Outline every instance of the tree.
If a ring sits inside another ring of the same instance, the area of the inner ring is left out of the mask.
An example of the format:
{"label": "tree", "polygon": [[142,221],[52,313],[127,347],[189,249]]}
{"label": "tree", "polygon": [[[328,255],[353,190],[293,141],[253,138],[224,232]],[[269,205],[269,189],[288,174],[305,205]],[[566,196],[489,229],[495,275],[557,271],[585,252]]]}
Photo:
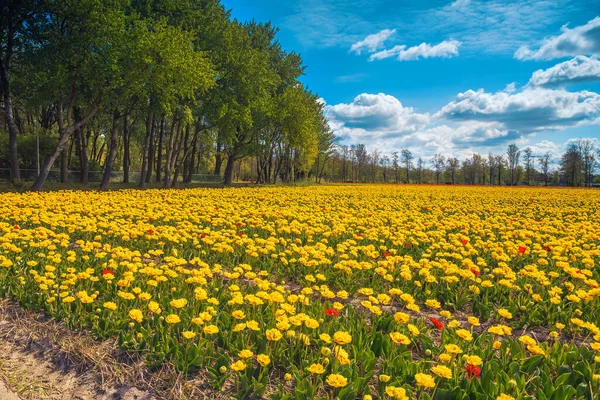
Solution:
{"label": "tree", "polygon": [[541,171],[544,178],[544,185],[548,187],[549,173],[549,168],[551,157],[550,152],[546,152],[545,154],[539,157],[538,162],[539,162]]}
{"label": "tree", "polygon": [[363,168],[367,165],[369,156],[365,144],[357,144],[354,148],[354,154],[357,166],[356,168],[357,176],[357,181],[363,182]]}
{"label": "tree", "polygon": [[323,116],[318,133],[318,151],[315,171],[316,169],[315,178],[317,183],[321,182],[326,164],[334,152],[334,145],[336,138],[324,117]]}
{"label": "tree", "polygon": [[577,142],[578,147],[581,154],[583,171],[584,186],[591,186],[593,179],[594,171],[596,166],[595,149],[596,151],[595,144],[591,139],[578,139]]}
{"label": "tree", "polygon": [[488,159],[487,164],[489,171],[489,185],[492,186],[494,181],[496,168],[497,158],[491,153],[488,154]]}
{"label": "tree", "polygon": [[401,152],[401,161],[406,171],[406,183],[410,183],[410,170],[413,166],[412,161],[414,157],[413,158],[412,152],[411,152],[407,149],[402,149]]}
{"label": "tree", "polygon": [[502,172],[506,164],[506,161],[502,155],[498,155],[495,159],[495,163],[497,167],[498,173],[498,185],[500,186],[502,183]]}
{"label": "tree", "polygon": [[397,184],[399,181],[399,158],[397,150],[392,153],[392,166],[394,170],[395,183]]}
{"label": "tree", "polygon": [[567,145],[567,149],[561,158],[561,170],[565,179],[566,184],[570,186],[580,186],[582,182],[582,178],[583,160],[580,148],[578,142],[571,142]]}
{"label": "tree", "polygon": [[439,184],[439,179],[440,175],[444,169],[445,167],[445,157],[438,153],[438,154],[434,155],[434,156],[431,162],[434,170],[436,180],[436,184]]}
{"label": "tree", "polygon": [[381,166],[383,170],[383,179],[384,183],[388,183],[389,178],[388,173],[388,169],[390,162],[389,156],[386,155],[385,154],[381,160]]}
{"label": "tree", "polygon": [[[36,60],[28,63],[32,70],[28,72],[40,78],[31,82],[31,89],[39,98],[54,103],[59,133],[59,141],[54,151],[45,161],[40,173],[30,189],[39,190],[45,181],[56,158],[64,152],[72,134],[90,121],[100,109],[103,100],[107,100],[111,91],[123,89],[123,84],[118,75],[125,67],[122,63],[123,48],[127,25],[123,11],[124,1],[99,2],[92,0],[83,0],[70,5],[61,1],[44,3],[39,13],[44,15],[32,40],[36,40],[36,46],[27,56]],[[81,113],[81,119],[74,119],[74,111],[75,107],[88,110]]]}
{"label": "tree", "polygon": [[3,98],[4,119],[8,129],[9,137],[8,146],[9,150],[10,182],[20,181],[20,172],[18,159],[17,142],[18,128],[15,122],[11,82],[11,78],[14,56],[22,51],[30,34],[30,27],[34,25],[34,19],[39,18],[36,11],[40,6],[39,1],[33,0],[3,0],[0,4],[0,88]]}
{"label": "tree", "polygon": [[371,160],[371,173],[372,183],[375,183],[376,179],[377,166],[378,166],[380,158],[380,152],[376,150],[374,150],[371,154],[370,158]]}
{"label": "tree", "polygon": [[507,155],[508,159],[509,167],[511,173],[510,184],[514,185],[519,182],[515,182],[515,178],[519,164],[520,152],[519,148],[514,144],[510,144],[507,151]]}
{"label": "tree", "polygon": [[524,151],[525,172],[526,172],[527,185],[531,185],[531,177],[532,173],[534,170],[534,158],[532,154],[533,152],[531,148],[527,147]]}
{"label": "tree", "polygon": [[459,160],[458,159],[454,157],[455,158],[449,158],[447,164],[448,166],[448,170],[451,176],[451,180],[452,184],[455,184],[455,179],[459,164]]}

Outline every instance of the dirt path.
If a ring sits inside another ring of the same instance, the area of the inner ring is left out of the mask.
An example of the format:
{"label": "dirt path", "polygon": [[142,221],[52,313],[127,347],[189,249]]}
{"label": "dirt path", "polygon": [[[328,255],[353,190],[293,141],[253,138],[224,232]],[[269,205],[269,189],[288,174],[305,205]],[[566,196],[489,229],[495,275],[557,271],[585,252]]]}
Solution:
{"label": "dirt path", "polygon": [[98,376],[90,370],[79,374],[71,369],[64,369],[50,360],[43,358],[43,352],[38,349],[27,349],[9,341],[3,341],[0,345],[0,399],[4,400],[23,399],[75,399],[79,400],[98,399],[112,399],[135,400],[148,399],[152,397],[134,388],[126,387],[113,387],[101,388],[98,384]]}
{"label": "dirt path", "polygon": [[[36,320],[34,316],[5,301],[0,301],[0,400],[36,399],[61,400],[65,399],[82,400],[105,399],[142,400],[156,399],[152,394],[110,379],[93,365],[103,359],[110,363],[110,354],[103,348],[104,344],[88,342],[85,336],[65,332],[60,325],[52,321]],[[89,362],[81,364],[77,362],[87,357]]]}

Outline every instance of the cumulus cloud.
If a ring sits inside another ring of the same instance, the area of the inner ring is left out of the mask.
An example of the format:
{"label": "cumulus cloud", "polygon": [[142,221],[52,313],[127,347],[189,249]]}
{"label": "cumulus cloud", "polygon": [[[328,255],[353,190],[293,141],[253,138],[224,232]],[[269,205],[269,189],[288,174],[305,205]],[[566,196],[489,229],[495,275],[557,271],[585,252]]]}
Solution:
{"label": "cumulus cloud", "polygon": [[445,124],[432,127],[424,130],[418,131],[399,139],[402,146],[412,146],[425,150],[427,156],[437,153],[445,155],[456,154],[459,152],[471,152],[475,148],[481,152],[485,152],[497,147],[516,140],[520,138],[522,134],[504,129],[502,125],[494,122],[489,123],[485,122],[466,122],[456,126],[452,126]]}
{"label": "cumulus cloud", "polygon": [[515,52],[514,57],[521,60],[545,60],[579,55],[600,56],[600,16],[593,19],[584,25],[570,29],[566,25],[561,28],[562,34],[545,39],[539,49],[533,50],[526,46],[522,46]]}
{"label": "cumulus cloud", "polygon": [[550,87],[559,86],[571,83],[587,82],[600,80],[600,60],[583,56],[578,56],[570,60],[563,62],[545,70],[540,69],[534,72],[529,82],[530,86],[539,86]]}
{"label": "cumulus cloud", "polygon": [[470,156],[475,148],[481,152],[486,152],[508,143],[520,140],[522,134],[508,129],[501,123],[494,121],[461,121],[449,124],[440,124],[428,114],[422,114],[410,107],[404,106],[396,97],[386,94],[364,94],[357,96],[352,103],[325,106],[326,114],[331,128],[344,144],[364,143],[371,149],[378,149],[386,153],[405,147],[426,158],[438,153],[457,156]]}
{"label": "cumulus cloud", "polygon": [[394,57],[401,61],[416,60],[420,58],[432,58],[436,57],[441,58],[449,58],[458,55],[458,49],[461,44],[459,41],[453,40],[448,40],[433,46],[427,43],[421,43],[420,45],[407,48],[406,45],[397,45],[390,49],[382,50],[371,55],[369,59],[371,61],[384,59]]}
{"label": "cumulus cloud", "polygon": [[481,89],[477,91],[471,90],[458,94],[455,100],[447,104],[434,114],[420,113],[413,108],[404,105],[395,97],[384,93],[359,95],[352,102],[326,106],[325,111],[331,128],[344,144],[365,143],[370,150],[377,149],[387,154],[405,147],[426,159],[437,153],[462,158],[469,157],[474,153],[485,154],[489,153],[498,154],[504,153],[508,144],[515,143],[521,147],[530,146],[536,156],[549,152],[554,160],[565,149],[551,140],[533,141],[536,135],[545,131],[561,130],[585,125],[600,124],[600,95],[589,91],[571,92],[561,89],[552,89],[528,86],[520,90],[510,85],[507,89],[490,94]]}
{"label": "cumulus cloud", "polygon": [[600,95],[590,91],[570,92],[561,89],[553,90],[535,87],[526,89],[517,93],[500,92],[492,93],[487,93],[482,89],[475,91],[471,90],[458,94],[455,101],[449,103],[436,113],[435,117],[453,121],[470,121],[497,122],[503,125],[506,129],[526,133],[544,130],[559,130],[593,123],[600,115]]}
{"label": "cumulus cloud", "polygon": [[396,32],[396,30],[385,29],[377,33],[369,35],[364,39],[358,42],[354,43],[351,47],[350,51],[360,55],[362,51],[366,49],[369,53],[373,53],[381,48],[386,40]]}
{"label": "cumulus cloud", "polygon": [[365,130],[371,132],[376,135],[400,135],[406,133],[413,132],[423,127],[429,122],[430,118],[429,114],[421,114],[416,112],[413,108],[403,106],[401,102],[393,96],[382,93],[376,94],[370,94],[364,93],[355,97],[352,103],[347,104],[343,103],[326,107],[326,113],[330,121],[338,125],[331,127],[339,129],[344,128]]}

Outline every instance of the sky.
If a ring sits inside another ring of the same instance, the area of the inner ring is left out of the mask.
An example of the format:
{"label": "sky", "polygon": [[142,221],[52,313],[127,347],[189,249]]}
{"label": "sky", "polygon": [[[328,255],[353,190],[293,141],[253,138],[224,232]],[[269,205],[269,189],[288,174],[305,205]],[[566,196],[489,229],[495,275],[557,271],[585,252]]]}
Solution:
{"label": "sky", "polygon": [[502,154],[511,142],[522,148],[531,147],[536,156],[549,152],[556,161],[569,142],[579,138],[591,138],[600,144],[600,2],[596,0],[538,0],[516,1],[494,0],[300,0],[275,1],[263,0],[222,0],[233,16],[242,21],[273,22],[280,30],[277,37],[285,49],[300,53],[307,67],[302,81],[323,100],[328,121],[340,144],[362,144],[387,154],[407,148],[417,157],[430,158],[435,154],[463,158],[475,152]]}

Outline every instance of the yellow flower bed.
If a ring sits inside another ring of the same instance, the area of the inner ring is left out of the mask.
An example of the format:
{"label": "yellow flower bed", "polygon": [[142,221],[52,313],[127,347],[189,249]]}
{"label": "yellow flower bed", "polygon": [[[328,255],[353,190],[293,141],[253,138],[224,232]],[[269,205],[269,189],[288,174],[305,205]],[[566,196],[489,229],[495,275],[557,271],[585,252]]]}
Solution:
{"label": "yellow flower bed", "polygon": [[205,370],[213,387],[219,390],[230,376],[235,382],[234,396],[244,399],[267,395],[274,399],[309,399],[332,396],[346,400],[358,398],[503,399],[590,399],[600,393],[600,192],[593,190],[433,186],[351,185],[295,188],[200,189],[100,192],[8,193],[0,195],[0,296],[12,298],[102,338],[117,337],[122,348],[143,352],[150,367],[169,361],[186,374]]}

